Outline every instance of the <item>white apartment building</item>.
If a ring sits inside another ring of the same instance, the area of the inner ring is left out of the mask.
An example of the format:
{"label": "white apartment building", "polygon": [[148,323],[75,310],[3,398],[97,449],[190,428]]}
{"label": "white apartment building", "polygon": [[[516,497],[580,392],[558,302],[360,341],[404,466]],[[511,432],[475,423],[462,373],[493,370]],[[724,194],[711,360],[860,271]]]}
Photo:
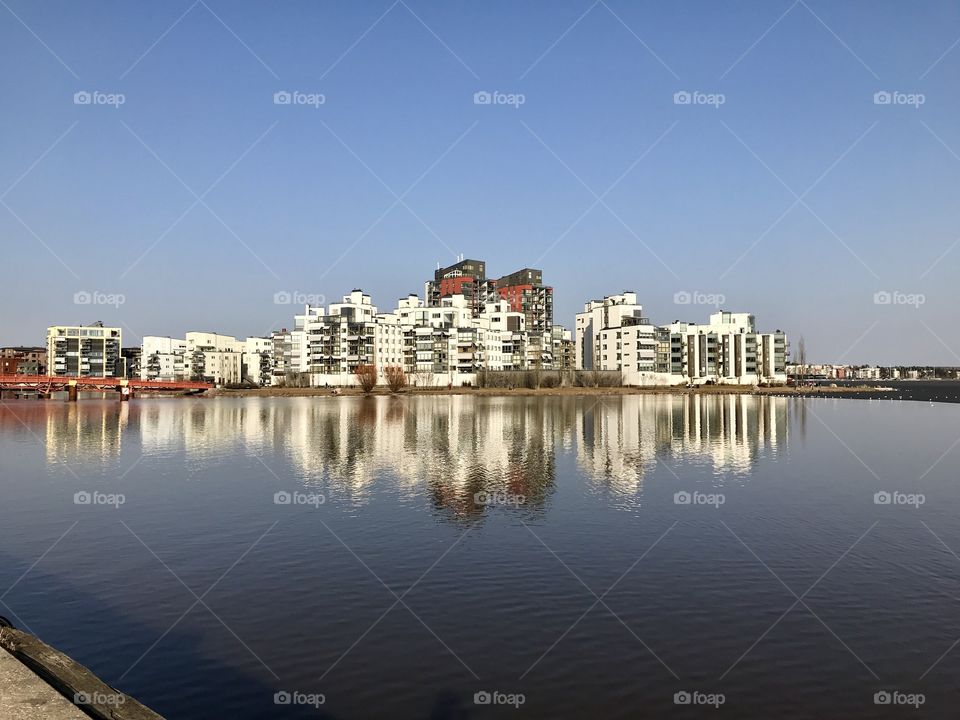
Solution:
{"label": "white apartment building", "polygon": [[669,326],[671,342],[671,363],[676,356],[676,338],[679,337],[680,372],[692,382],[714,382],[718,384],[731,384],[786,383],[786,335],[779,330],[772,333],[757,333],[753,314],[719,311],[710,315],[709,323],[705,325],[676,322]]}
{"label": "white apartment building", "polygon": [[193,332],[186,332],[187,356],[190,378],[210,382],[216,385],[235,384],[243,382],[242,359],[245,343],[233,337],[210,332]]}
{"label": "white apartment building", "polygon": [[576,320],[576,360],[578,369],[621,372],[622,382],[628,385],[733,384],[785,383],[787,342],[784,332],[762,333],[756,332],[754,316],[748,313],[715,312],[706,324],[675,322],[666,326],[655,326],[642,316],[642,308],[636,301],[636,293],[626,293],[588,302]]}
{"label": "white apartment building", "polygon": [[605,360],[600,334],[602,330],[621,328],[626,324],[639,322],[642,318],[642,306],[637,303],[636,292],[625,292],[619,295],[608,296],[600,300],[589,301],[585,304],[583,312],[576,315],[575,324],[576,339],[575,344],[575,362],[578,369],[590,370],[597,369],[613,369],[616,352],[608,341],[607,356]]}
{"label": "white apartment building", "polygon": [[355,380],[354,373],[358,366],[373,363],[375,339],[375,319],[377,308],[372,305],[370,297],[358,289],[343,297],[343,302],[331,304],[327,311],[320,307],[306,306],[303,314],[296,315],[294,329],[288,333],[275,334],[273,341],[276,363],[273,373],[275,383],[283,381],[316,386],[352,384]]}
{"label": "white apartment building", "polygon": [[443,298],[438,306],[429,306],[414,294],[400,299],[394,311],[380,314],[368,295],[356,289],[328,308],[306,306],[303,314],[296,315],[293,331],[276,333],[271,339],[273,361],[273,381],[315,386],[356,385],[355,369],[360,365],[372,364],[377,368],[382,384],[385,380],[385,369],[391,366],[402,366],[412,384],[439,386],[474,382],[478,369],[513,370],[526,368],[526,343],[525,313],[511,311],[509,302],[501,300],[486,303],[477,316],[468,298],[460,294]]}
{"label": "white apartment building", "polygon": [[242,361],[242,373],[245,380],[260,386],[270,385],[272,380],[273,350],[273,340],[269,337],[249,337],[245,340]]}
{"label": "white apartment building", "polygon": [[141,368],[140,377],[144,380],[174,381],[188,379],[189,373],[189,363],[186,358],[187,348],[187,341],[168,337],[144,336],[141,345]]}
{"label": "white apartment building", "polygon": [[562,370],[571,370],[576,367],[575,352],[575,346],[572,331],[559,325],[554,325],[551,330],[552,359],[554,368]]}
{"label": "white apartment building", "polygon": [[123,374],[123,367],[121,359],[121,329],[116,327],[104,327],[101,322],[90,326],[52,326],[47,328],[47,344],[48,374],[58,376],[89,377],[117,377]]}
{"label": "white apartment building", "polygon": [[270,385],[272,375],[274,344],[272,338],[252,337],[242,340],[229,336],[206,332],[187,332],[185,339],[153,336],[144,336],[141,347],[141,379],[165,381],[186,380],[204,380],[217,384],[233,384],[245,381],[260,385]]}

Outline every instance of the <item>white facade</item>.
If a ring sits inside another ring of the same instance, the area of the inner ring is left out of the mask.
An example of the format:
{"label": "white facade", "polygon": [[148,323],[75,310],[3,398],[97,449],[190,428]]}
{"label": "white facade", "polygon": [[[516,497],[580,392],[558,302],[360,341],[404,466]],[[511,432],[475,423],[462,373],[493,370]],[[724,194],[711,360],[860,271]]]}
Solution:
{"label": "white facade", "polygon": [[47,341],[48,375],[78,377],[115,377],[122,374],[121,353],[122,332],[120,328],[106,327],[99,323],[91,326],[50,326],[47,331]]}
{"label": "white facade", "polygon": [[671,353],[675,358],[676,340],[679,336],[680,374],[693,383],[710,382],[726,384],[786,383],[786,336],[783,332],[762,333],[756,332],[754,315],[719,311],[711,315],[708,324],[702,325],[677,322],[670,325]]}
{"label": "white facade", "polygon": [[211,382],[217,385],[242,383],[242,359],[245,343],[233,337],[210,332],[197,332],[186,332],[187,356],[190,378]]}
{"label": "white facade", "polygon": [[239,340],[234,337],[210,332],[187,332],[185,339],[153,336],[144,336],[141,347],[141,379],[167,381],[196,379],[209,381],[215,384],[234,384],[248,382],[263,385],[270,383],[273,363],[274,342],[272,338],[250,337],[245,340]]}
{"label": "white facade", "polygon": [[642,308],[636,301],[636,293],[628,292],[587,303],[576,319],[576,368],[583,370],[619,371],[623,383],[629,385],[734,384],[786,383],[786,336],[783,332],[757,333],[753,314],[720,311],[712,314],[706,324],[675,322],[666,326],[656,326],[643,317]]}
{"label": "white facade", "polygon": [[[642,306],[637,303],[636,292],[625,292],[619,295],[608,296],[601,300],[594,300],[586,303],[583,312],[576,315],[575,328],[576,339],[575,360],[577,368],[586,370],[599,369],[616,369],[603,367],[604,363],[600,334],[602,330],[622,327],[625,323],[642,320]],[[611,362],[614,353],[608,353],[607,363]]]}
{"label": "white facade", "polygon": [[148,380],[174,381],[188,379],[189,373],[189,363],[186,359],[187,347],[187,341],[168,337],[144,336],[141,345],[141,379]]}
{"label": "white facade", "polygon": [[272,337],[248,337],[244,344],[242,360],[242,371],[244,380],[261,386],[270,385],[272,377],[272,367],[273,345]]}
{"label": "white facade", "polygon": [[512,311],[506,299],[487,303],[476,317],[468,300],[462,294],[443,298],[439,306],[428,306],[414,294],[400,299],[394,311],[380,313],[363,291],[356,290],[328,308],[306,306],[304,314],[296,315],[293,331],[275,334],[271,341],[276,364],[273,381],[315,386],[356,385],[355,369],[360,365],[375,365],[381,383],[386,383],[385,369],[392,366],[403,367],[411,384],[434,386],[473,384],[478,370],[518,370],[533,366],[537,360],[529,358],[525,314]]}

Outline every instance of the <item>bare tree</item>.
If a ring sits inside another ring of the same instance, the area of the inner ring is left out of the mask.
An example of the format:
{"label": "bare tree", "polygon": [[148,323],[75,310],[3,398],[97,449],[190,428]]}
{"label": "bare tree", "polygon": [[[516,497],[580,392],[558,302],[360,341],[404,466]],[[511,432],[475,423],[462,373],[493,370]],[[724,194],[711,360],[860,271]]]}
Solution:
{"label": "bare tree", "polygon": [[375,366],[370,364],[357,365],[354,372],[363,391],[368,394],[372,392],[377,383],[377,371]]}
{"label": "bare tree", "polygon": [[384,369],[384,373],[388,387],[392,393],[397,393],[408,385],[408,378],[403,368],[399,366],[388,366]]}
{"label": "bare tree", "polygon": [[418,386],[425,387],[433,387],[434,381],[434,373],[430,370],[420,370],[415,373],[415,376]]}
{"label": "bare tree", "polygon": [[310,377],[309,373],[304,372],[286,371],[284,378],[284,386],[286,387],[297,388],[310,387]]}
{"label": "bare tree", "polygon": [[805,345],[805,340],[803,336],[800,336],[795,358],[799,367],[798,366],[798,371],[800,382],[799,384],[802,385],[806,373],[807,355]]}
{"label": "bare tree", "polygon": [[542,381],[542,359],[540,354],[538,353],[534,360],[530,376],[531,380],[530,384],[533,389],[539,389]]}

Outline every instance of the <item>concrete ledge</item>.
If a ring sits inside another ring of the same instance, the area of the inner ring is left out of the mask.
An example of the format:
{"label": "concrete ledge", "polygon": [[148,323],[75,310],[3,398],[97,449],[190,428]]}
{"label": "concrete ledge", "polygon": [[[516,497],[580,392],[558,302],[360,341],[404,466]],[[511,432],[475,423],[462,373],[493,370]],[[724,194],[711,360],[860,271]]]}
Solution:
{"label": "concrete ledge", "polygon": [[164,720],[161,716],[148,709],[137,701],[103,682],[88,669],[63,653],[47,645],[32,635],[9,627],[0,627],[0,718],[22,720],[84,720],[91,718],[98,720]]}
{"label": "concrete ledge", "polygon": [[6,720],[89,720],[89,718],[44,680],[5,650],[0,650],[0,716]]}

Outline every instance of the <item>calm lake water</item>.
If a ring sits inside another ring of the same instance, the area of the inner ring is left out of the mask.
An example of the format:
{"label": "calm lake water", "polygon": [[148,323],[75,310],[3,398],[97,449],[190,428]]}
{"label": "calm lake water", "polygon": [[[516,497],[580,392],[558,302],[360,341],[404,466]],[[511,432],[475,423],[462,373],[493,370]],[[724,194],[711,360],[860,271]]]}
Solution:
{"label": "calm lake water", "polygon": [[[651,395],[597,398],[343,398],[5,402],[0,408],[0,611],[170,719],[318,718],[955,717],[960,698],[960,514],[960,410],[956,405],[855,400]],[[895,704],[923,699],[920,710]]]}

